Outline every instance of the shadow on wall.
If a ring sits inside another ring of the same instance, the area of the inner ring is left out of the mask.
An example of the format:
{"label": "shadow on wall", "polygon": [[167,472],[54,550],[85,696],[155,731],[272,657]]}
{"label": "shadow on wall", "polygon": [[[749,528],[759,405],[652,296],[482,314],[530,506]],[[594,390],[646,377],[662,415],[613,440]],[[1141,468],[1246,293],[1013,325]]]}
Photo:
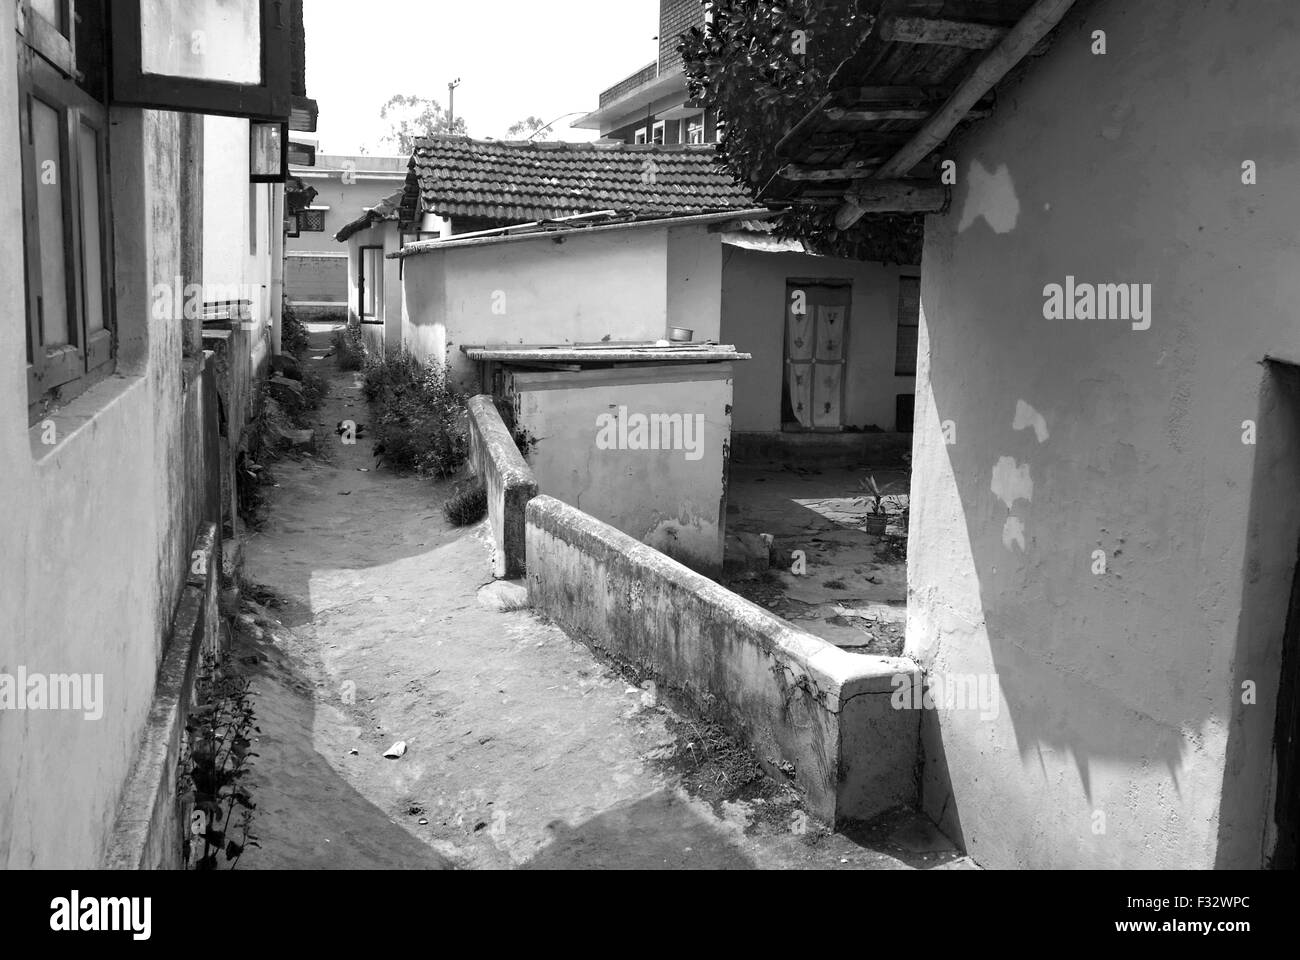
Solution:
{"label": "shadow on wall", "polygon": [[[1236,403],[1252,392],[1249,362],[1229,354],[1222,382],[1208,383],[1189,319],[1167,311],[1150,332],[1121,321],[1033,322],[1057,263],[1080,263],[1079,278],[1147,265],[1159,290],[1178,290],[1184,268],[1133,250],[1131,237],[1103,250],[1062,234],[1075,209],[1039,213],[1042,203],[1028,203],[1014,240],[973,223],[974,240],[942,231],[927,242],[923,318],[922,350],[928,349],[930,400],[919,411],[910,578],[915,602],[906,650],[934,677],[989,676],[1001,692],[1001,718],[986,718],[971,711],[927,710],[923,719],[924,810],[986,866],[1258,866],[1262,827],[1271,817],[1266,794],[1282,633],[1300,526],[1294,489],[1300,474],[1300,391],[1294,371],[1265,374],[1255,448],[1243,447]],[[1258,706],[1242,709],[1241,683],[1255,682]],[[1245,546],[1245,570],[1215,565]],[[1018,271],[1028,237],[1044,251]],[[1177,234],[1178,213],[1171,224],[1146,224],[1153,234]]]}

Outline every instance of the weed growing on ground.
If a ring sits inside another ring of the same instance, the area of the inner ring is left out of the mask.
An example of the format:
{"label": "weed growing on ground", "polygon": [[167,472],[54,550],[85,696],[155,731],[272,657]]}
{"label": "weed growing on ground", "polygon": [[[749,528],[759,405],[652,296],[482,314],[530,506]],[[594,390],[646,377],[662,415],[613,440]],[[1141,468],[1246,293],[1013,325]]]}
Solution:
{"label": "weed growing on ground", "polygon": [[457,492],[445,502],[443,509],[444,515],[453,526],[462,527],[476,523],[486,515],[488,506],[486,489],[481,482],[475,481],[470,486]]}
{"label": "weed growing on ground", "polygon": [[[312,370],[304,370],[302,374],[303,405],[302,412],[313,412],[319,409],[328,393],[328,381],[319,374]],[[311,425],[305,422],[300,425],[304,427]]]}
{"label": "weed growing on ground", "polygon": [[194,682],[196,705],[187,717],[179,773],[179,791],[188,814],[183,849],[184,860],[194,870],[217,870],[223,862],[234,870],[246,846],[261,846],[250,831],[255,805],[242,781],[257,754],[251,751],[250,733],[259,733],[249,690],[251,681],[228,670],[213,654],[206,654]]}
{"label": "weed growing on ground", "polygon": [[360,371],[366,366],[366,349],[364,339],[359,322],[349,320],[344,326],[334,332],[331,338],[331,342],[338,367],[341,371]]}
{"label": "weed growing on ground", "polygon": [[464,467],[469,454],[467,398],[451,387],[444,367],[425,365],[409,353],[402,352],[372,359],[366,364],[363,391],[367,399],[376,405],[375,450],[394,470],[442,479],[454,476]]}
{"label": "weed growing on ground", "polygon": [[291,302],[285,297],[282,308],[281,339],[282,351],[291,355],[300,360],[305,357],[309,348],[309,337],[305,326],[298,318]]}

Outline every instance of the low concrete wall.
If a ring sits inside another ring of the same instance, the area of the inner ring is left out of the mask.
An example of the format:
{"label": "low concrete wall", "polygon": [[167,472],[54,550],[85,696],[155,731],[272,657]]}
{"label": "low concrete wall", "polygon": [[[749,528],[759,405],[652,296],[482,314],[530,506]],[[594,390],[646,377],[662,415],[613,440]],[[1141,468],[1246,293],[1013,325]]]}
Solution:
{"label": "low concrete wall", "polygon": [[919,711],[890,706],[896,675],[916,683],[919,669],[908,659],[853,655],[795,627],[629,536],[552,497],[539,496],[527,506],[528,589],[531,603],[575,636],[640,669],[745,740],[773,775],[793,767],[795,784],[805,792],[811,814],[831,824],[867,818],[895,806],[916,803],[915,767],[919,732]]}
{"label": "low concrete wall", "polygon": [[219,653],[222,648],[217,601],[220,558],[216,524],[204,522],[195,540],[189,577],[178,602],[172,630],[158,676],[154,699],[133,765],[119,803],[115,826],[105,855],[104,868],[122,870],[182,869],[182,844],[186,822],[184,798],[177,796],[177,777],[185,722],[193,705],[194,677],[203,652]]}
{"label": "low concrete wall", "polygon": [[803,433],[775,432],[736,432],[732,434],[732,463],[757,463],[791,461],[841,464],[851,466],[867,465],[876,466],[902,465],[912,450],[912,434],[879,432]]}
{"label": "low concrete wall", "polygon": [[538,491],[536,479],[521,454],[490,396],[480,395],[469,400],[470,461],[475,472],[487,488],[489,521],[494,543],[493,574],[500,579],[511,579],[522,576],[525,570],[525,508]]}

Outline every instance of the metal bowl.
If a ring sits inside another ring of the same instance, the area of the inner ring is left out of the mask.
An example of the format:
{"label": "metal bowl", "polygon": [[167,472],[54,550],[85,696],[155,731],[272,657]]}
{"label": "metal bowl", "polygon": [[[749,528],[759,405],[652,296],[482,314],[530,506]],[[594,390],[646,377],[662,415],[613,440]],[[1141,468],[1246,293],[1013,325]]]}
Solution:
{"label": "metal bowl", "polygon": [[693,329],[678,327],[672,327],[670,330],[670,340],[676,342],[690,342],[693,338]]}

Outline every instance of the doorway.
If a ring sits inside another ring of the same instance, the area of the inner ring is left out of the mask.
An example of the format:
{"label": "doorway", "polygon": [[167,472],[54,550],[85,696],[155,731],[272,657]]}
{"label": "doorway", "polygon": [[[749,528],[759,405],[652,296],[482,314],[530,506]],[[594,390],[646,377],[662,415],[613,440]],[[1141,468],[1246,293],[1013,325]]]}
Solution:
{"label": "doorway", "polygon": [[846,280],[808,280],[792,279],[787,281],[785,317],[783,399],[783,429],[793,431],[817,431],[838,432],[843,430],[847,365],[847,340],[851,307],[852,284]]}

